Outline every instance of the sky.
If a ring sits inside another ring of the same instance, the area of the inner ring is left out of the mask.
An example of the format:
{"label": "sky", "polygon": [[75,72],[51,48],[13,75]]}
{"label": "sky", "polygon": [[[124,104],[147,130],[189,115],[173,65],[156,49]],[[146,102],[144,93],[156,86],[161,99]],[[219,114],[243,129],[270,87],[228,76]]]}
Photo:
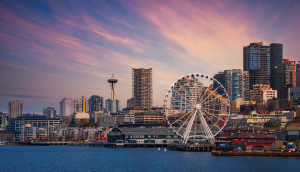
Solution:
{"label": "sky", "polygon": [[111,0],[105,1],[95,0],[79,1],[75,0],[67,1],[35,1],[31,0],[25,1],[0,0],[0,111],[8,112],[8,101],[19,100],[23,102],[23,113],[38,113],[42,114],[43,108],[54,107],[59,113],[59,102],[65,97],[78,98],[96,95],[102,96],[104,100],[110,98],[110,87],[107,81],[113,74],[118,80],[115,91],[115,98],[121,101],[121,108],[126,108],[127,99],[132,98],[132,68],[152,68],[153,76],[153,106],[162,106],[165,94],[174,81],[187,74],[196,73],[202,73],[212,76],[220,71],[231,69],[243,69],[243,47],[253,42],[283,43],[283,58],[299,61],[300,19],[300,1],[253,1],[228,0],[214,1],[201,0],[191,1],[186,0],[178,1],[153,0],[147,1],[136,0],[117,1]]}

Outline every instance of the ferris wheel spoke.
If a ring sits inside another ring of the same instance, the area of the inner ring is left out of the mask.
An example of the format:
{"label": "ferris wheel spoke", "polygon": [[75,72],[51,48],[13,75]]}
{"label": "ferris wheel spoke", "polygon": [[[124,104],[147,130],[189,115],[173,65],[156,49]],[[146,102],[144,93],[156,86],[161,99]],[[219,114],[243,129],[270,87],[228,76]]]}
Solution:
{"label": "ferris wheel spoke", "polygon": [[212,101],[217,99],[223,97],[223,93],[222,95],[219,95],[213,99],[210,100],[204,103],[201,104],[203,105],[207,104],[211,102],[212,102]]}
{"label": "ferris wheel spoke", "polygon": [[214,124],[218,122],[219,121],[214,122],[208,117],[210,116],[208,116],[204,113],[203,112],[204,117],[205,115],[207,119],[216,127],[220,130],[221,129],[218,125]]}
{"label": "ferris wheel spoke", "polygon": [[205,112],[211,116],[212,116],[219,119],[219,120],[223,120],[222,119],[216,116],[211,113],[207,112],[206,110],[202,110]]}
{"label": "ferris wheel spoke", "polygon": [[197,113],[197,110],[195,110],[192,116],[191,116],[187,126],[185,129],[183,136],[184,141],[182,142],[186,144],[188,140],[192,125],[194,122],[195,117]]}
{"label": "ferris wheel spoke", "polygon": [[[206,88],[204,93],[199,101],[201,103],[203,101],[204,97],[205,96],[208,89],[209,88]],[[204,87],[203,86],[203,88],[204,88]]]}
{"label": "ferris wheel spoke", "polygon": [[[184,117],[188,115],[188,114],[192,115],[190,114],[192,113],[187,113],[175,121],[170,125],[172,125],[179,121],[180,120]],[[188,119],[190,117],[189,115]]]}
{"label": "ferris wheel spoke", "polygon": [[182,127],[181,125],[177,132],[179,132],[187,122],[188,120],[188,118],[189,120],[191,116],[189,116],[185,121],[184,119],[184,124],[183,122]]}
{"label": "ferris wheel spoke", "polygon": [[202,111],[200,111],[200,115],[201,123],[202,124],[204,129],[205,135],[212,139],[213,139],[213,135],[211,130],[208,125],[206,120],[205,119],[203,113],[202,115]]}
{"label": "ferris wheel spoke", "polygon": [[218,86],[218,87],[209,94],[210,95],[206,97],[201,103],[202,103],[207,99],[215,92],[216,92],[216,90],[220,88],[221,85]]}

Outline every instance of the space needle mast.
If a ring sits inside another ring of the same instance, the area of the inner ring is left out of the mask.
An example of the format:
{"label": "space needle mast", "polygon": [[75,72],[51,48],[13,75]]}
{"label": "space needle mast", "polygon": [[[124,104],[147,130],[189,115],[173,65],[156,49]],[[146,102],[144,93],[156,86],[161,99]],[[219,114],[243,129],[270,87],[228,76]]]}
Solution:
{"label": "space needle mast", "polygon": [[111,90],[111,97],[112,101],[114,101],[114,97],[115,85],[116,84],[118,80],[114,78],[114,77],[113,73],[111,78],[107,80],[108,82],[109,84],[110,82]]}

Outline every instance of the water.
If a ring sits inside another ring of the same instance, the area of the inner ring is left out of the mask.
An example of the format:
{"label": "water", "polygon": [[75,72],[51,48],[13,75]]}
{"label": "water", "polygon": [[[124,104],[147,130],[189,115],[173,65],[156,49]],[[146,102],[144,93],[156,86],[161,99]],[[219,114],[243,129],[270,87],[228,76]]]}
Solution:
{"label": "water", "polygon": [[280,171],[299,171],[300,163],[300,158],[294,157],[219,157],[213,156],[208,152],[195,152],[165,151],[162,147],[160,151],[156,148],[110,148],[88,147],[56,146],[0,146],[0,171],[55,171],[115,171],[134,171],[171,171],[217,171],[244,172],[269,171],[273,172]]}

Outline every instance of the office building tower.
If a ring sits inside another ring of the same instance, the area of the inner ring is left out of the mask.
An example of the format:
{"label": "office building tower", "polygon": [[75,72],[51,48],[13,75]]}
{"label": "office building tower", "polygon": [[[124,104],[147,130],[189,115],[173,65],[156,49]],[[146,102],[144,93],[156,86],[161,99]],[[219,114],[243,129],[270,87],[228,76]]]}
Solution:
{"label": "office building tower", "polygon": [[119,101],[117,100],[107,99],[106,102],[106,111],[110,111],[110,113],[115,113],[119,111],[120,110],[119,107]]}
{"label": "office building tower", "polygon": [[[214,78],[220,82],[225,88],[227,91],[231,102],[237,99],[237,98],[241,98],[245,101],[248,101],[249,99],[249,76],[248,71],[243,71],[240,69],[233,69],[231,70],[224,70],[224,72],[219,72],[218,74],[214,75]],[[216,90],[219,94],[224,96],[224,93],[222,89],[217,89],[219,90]],[[215,81],[214,83],[214,87],[215,89],[219,86],[218,85]]]}
{"label": "office building tower", "polygon": [[252,89],[254,84],[269,84],[270,65],[270,44],[265,42],[253,42],[255,43],[250,43],[250,45],[246,46],[243,47],[243,69],[244,71],[248,71],[249,77],[249,88]]}
{"label": "office building tower", "polygon": [[83,106],[82,108],[83,102],[82,103],[83,100],[81,98],[79,99],[73,99],[73,104],[74,108],[73,106],[73,112],[74,114],[79,112],[83,112]]}
{"label": "office building tower", "polygon": [[103,111],[103,97],[101,97],[97,95],[93,95],[89,100],[89,112],[91,113],[99,111]]}
{"label": "office building tower", "polygon": [[56,118],[56,110],[53,108],[51,107],[47,107],[49,108],[44,108],[43,111],[43,116],[46,116],[48,118]]}
{"label": "office building tower", "polygon": [[[283,71],[283,44],[276,43],[272,43],[271,45],[270,43],[270,68],[271,70],[275,70],[272,74],[270,78],[270,87],[275,90],[280,90],[284,84]],[[281,99],[280,94],[278,96],[279,99]],[[276,67],[276,70],[275,69]]]}
{"label": "office building tower", "polygon": [[73,102],[74,104],[73,99],[65,97],[65,98],[61,100],[60,105],[60,119],[61,119],[65,116],[69,116],[73,115],[74,110],[73,109],[74,107]]}
{"label": "office building tower", "polygon": [[23,102],[16,100],[12,101],[11,100],[8,104],[8,107],[9,119],[13,118],[22,117],[23,113]]}
{"label": "office building tower", "polygon": [[284,86],[289,87],[296,87],[296,63],[295,61],[291,61],[288,59],[284,59],[283,62],[283,66],[284,82]]}
{"label": "office building tower", "polygon": [[152,106],[152,82],[152,68],[144,69],[146,68],[133,68],[132,78],[133,80],[133,106],[137,106],[150,110]]}
{"label": "office building tower", "polygon": [[300,61],[298,61],[299,64],[296,64],[296,87],[300,87],[300,65]]}

